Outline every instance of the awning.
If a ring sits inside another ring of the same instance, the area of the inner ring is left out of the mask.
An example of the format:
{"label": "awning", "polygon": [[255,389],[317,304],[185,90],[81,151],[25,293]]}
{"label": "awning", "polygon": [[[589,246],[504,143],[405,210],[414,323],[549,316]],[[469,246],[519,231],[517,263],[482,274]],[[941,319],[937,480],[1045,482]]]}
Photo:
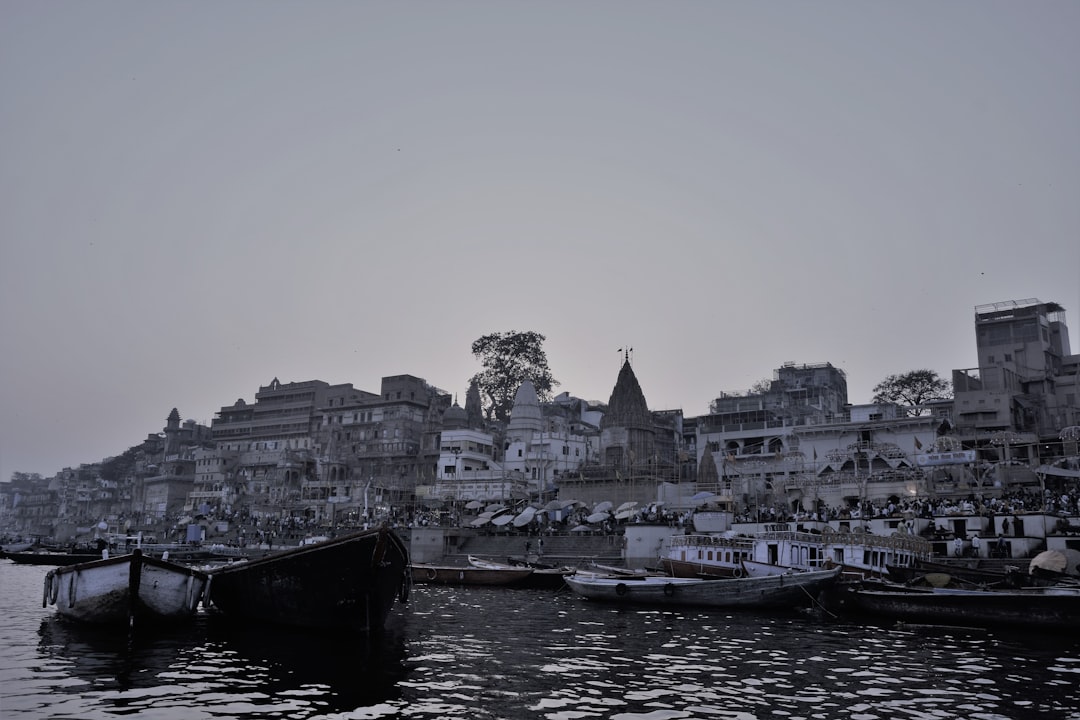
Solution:
{"label": "awning", "polygon": [[1075,478],[1080,478],[1080,470],[1073,470],[1046,465],[1042,465],[1035,471],[1040,474],[1052,475],[1060,477]]}

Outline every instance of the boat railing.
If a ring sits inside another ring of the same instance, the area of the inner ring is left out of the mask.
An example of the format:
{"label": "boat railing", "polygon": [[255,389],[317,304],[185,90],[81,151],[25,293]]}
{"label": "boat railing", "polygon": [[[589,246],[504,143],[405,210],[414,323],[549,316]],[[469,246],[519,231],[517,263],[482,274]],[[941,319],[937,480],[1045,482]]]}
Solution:
{"label": "boat railing", "polygon": [[867,533],[821,534],[791,531],[757,533],[756,537],[760,539],[811,544],[834,544],[853,545],[911,552],[918,555],[924,554],[928,556],[932,553],[932,544],[920,536],[898,534],[886,536]]}
{"label": "boat railing", "polygon": [[745,537],[727,537],[716,535],[678,535],[671,537],[670,547],[726,547],[748,549],[753,547],[753,539]]}

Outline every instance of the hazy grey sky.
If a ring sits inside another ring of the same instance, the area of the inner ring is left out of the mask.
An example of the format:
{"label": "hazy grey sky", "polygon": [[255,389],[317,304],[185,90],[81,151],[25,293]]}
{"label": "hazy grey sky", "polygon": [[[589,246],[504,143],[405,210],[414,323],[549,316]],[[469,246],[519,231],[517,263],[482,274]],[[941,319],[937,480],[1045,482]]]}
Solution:
{"label": "hazy grey sky", "polygon": [[477,366],[469,345],[483,334],[514,329],[541,331],[558,391],[607,401],[627,343],[649,407],[701,414],[720,391],[744,390],[784,362],[832,362],[847,373],[852,402],[865,402],[885,375],[926,367],[942,373],[974,365],[974,305],[1033,297],[1060,302],[1080,339],[1080,2],[605,2],[50,2],[0,0],[0,476],[17,471],[46,473],[118,453],[163,427],[170,409],[207,424],[218,409],[270,382],[320,379],[378,392],[381,376],[410,373],[462,397]]}

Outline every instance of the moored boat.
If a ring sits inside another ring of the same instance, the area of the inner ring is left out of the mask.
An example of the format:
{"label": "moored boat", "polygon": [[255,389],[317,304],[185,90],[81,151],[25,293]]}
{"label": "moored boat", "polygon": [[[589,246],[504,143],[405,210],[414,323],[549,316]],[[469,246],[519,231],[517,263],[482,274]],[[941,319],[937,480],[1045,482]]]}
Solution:
{"label": "moored boat", "polygon": [[567,576],[566,583],[576,593],[587,599],[623,603],[686,606],[767,608],[804,606],[813,604],[818,593],[832,585],[840,575],[841,567],[831,569],[753,577],[712,579],[651,576],[636,578],[601,577],[584,574]]}
{"label": "moored boat", "polygon": [[394,531],[384,526],[271,554],[258,559],[236,562],[210,571],[210,585],[207,592],[212,608],[235,620],[260,622],[323,630],[336,630],[367,634],[381,630],[396,598],[406,601],[410,584],[408,549]]}
{"label": "moored boat", "polygon": [[915,535],[898,533],[887,536],[864,532],[836,532],[827,526],[823,532],[809,532],[789,529],[788,524],[778,524],[756,533],[744,535],[702,533],[672,536],[660,561],[666,572],[678,577],[741,577],[745,571],[744,560],[805,570],[814,570],[833,565],[843,566],[845,574],[866,577],[882,577],[888,574],[890,566],[907,567],[932,556],[932,545],[924,539]]}
{"label": "moored boat", "polygon": [[919,560],[913,566],[903,567],[889,566],[888,580],[908,584],[917,584],[925,577],[935,575],[947,575],[955,580],[969,584],[990,587],[1019,589],[1051,586],[1076,582],[1077,578],[1055,574],[1034,574],[1024,571],[1018,566],[1002,566],[998,569],[990,569],[978,567],[977,562],[960,561],[954,562]]}
{"label": "moored boat", "polygon": [[854,588],[841,595],[840,608],[880,618],[955,625],[1010,626],[1062,631],[1080,628],[1080,588],[1053,587],[1007,590],[932,588],[918,588],[890,583],[873,583]]}
{"label": "moored boat", "polygon": [[207,575],[199,570],[159,559],[144,556],[138,549],[128,554],[60,567],[49,571],[44,582],[43,607],[53,603],[61,616],[82,622],[98,624],[133,624],[173,622],[192,618],[206,589]]}
{"label": "moored boat", "polygon": [[742,564],[745,576],[750,577],[759,577],[807,572],[806,568],[800,568],[778,565],[750,560],[743,560]]}
{"label": "moored boat", "polygon": [[0,545],[0,558],[6,557],[10,553],[17,553],[26,552],[32,549],[36,545],[35,541],[21,541]]}
{"label": "moored boat", "polygon": [[72,553],[48,551],[9,552],[4,556],[18,564],[25,564],[59,566],[67,566],[91,561],[103,557],[100,552],[93,551]]}
{"label": "moored boat", "polygon": [[497,586],[507,586],[521,584],[534,573],[533,568],[508,566],[496,567],[485,567],[427,564],[412,564],[411,569],[413,582],[420,584]]}
{"label": "moored boat", "polygon": [[522,565],[511,563],[499,563],[469,555],[468,560],[471,566],[481,568],[514,570],[524,568],[532,569],[531,573],[515,584],[521,587],[539,589],[559,589],[565,586],[565,576],[574,572],[574,568],[566,567],[541,567],[530,564]]}

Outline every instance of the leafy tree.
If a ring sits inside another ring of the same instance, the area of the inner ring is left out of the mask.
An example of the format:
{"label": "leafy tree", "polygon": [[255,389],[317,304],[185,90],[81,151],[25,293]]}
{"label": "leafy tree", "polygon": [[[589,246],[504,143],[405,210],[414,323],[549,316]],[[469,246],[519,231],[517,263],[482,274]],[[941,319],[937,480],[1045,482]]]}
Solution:
{"label": "leafy tree", "polygon": [[484,369],[472,377],[470,382],[475,382],[483,398],[482,405],[487,419],[508,420],[516,391],[525,380],[532,382],[541,401],[549,399],[552,387],[559,384],[552,377],[542,345],[547,338],[543,335],[532,331],[524,332],[510,331],[503,333],[492,333],[475,340],[471,347],[473,355],[480,360]]}
{"label": "leafy tree", "polygon": [[[948,399],[952,397],[952,388],[950,382],[939,377],[935,371],[922,369],[900,374],[890,375],[873,388],[874,395],[872,401],[876,403],[892,402],[912,406],[918,406],[928,401],[935,400]],[[916,415],[922,414],[922,410],[911,410]]]}
{"label": "leafy tree", "polygon": [[772,385],[772,379],[767,377],[759,380],[752,384],[749,390],[749,394],[764,394],[770,392]]}
{"label": "leafy tree", "polygon": [[110,481],[117,482],[130,475],[134,470],[139,447],[131,447],[122,454],[105,460],[101,464],[100,474],[103,479]]}

